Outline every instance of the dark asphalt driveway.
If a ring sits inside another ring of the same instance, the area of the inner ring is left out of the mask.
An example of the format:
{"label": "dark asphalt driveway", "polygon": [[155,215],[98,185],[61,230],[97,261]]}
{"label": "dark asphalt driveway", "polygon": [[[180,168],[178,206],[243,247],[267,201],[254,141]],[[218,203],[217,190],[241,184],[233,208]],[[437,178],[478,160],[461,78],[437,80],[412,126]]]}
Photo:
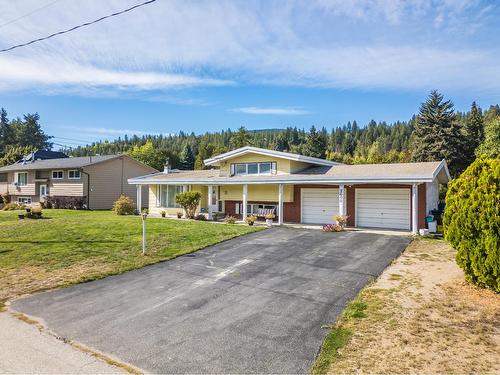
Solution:
{"label": "dark asphalt driveway", "polygon": [[333,322],[345,306],[367,282],[378,275],[410,243],[408,237],[356,232],[326,233],[316,230],[275,228],[234,239],[189,255],[108,278],[36,295],[15,301],[11,308],[42,319],[49,328],[60,335],[108,353],[149,372],[162,373],[306,373],[312,364],[326,333],[324,325]]}

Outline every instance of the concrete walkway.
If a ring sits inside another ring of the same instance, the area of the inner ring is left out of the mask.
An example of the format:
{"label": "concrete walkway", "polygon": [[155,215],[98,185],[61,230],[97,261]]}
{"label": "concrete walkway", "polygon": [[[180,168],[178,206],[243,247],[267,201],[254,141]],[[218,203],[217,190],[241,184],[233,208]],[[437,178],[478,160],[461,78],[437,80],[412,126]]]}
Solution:
{"label": "concrete walkway", "polygon": [[0,317],[0,373],[5,374],[103,374],[127,373],[118,367],[112,366],[90,354],[83,352],[45,332],[39,330],[35,325],[24,322],[13,316],[8,312],[1,312]]}

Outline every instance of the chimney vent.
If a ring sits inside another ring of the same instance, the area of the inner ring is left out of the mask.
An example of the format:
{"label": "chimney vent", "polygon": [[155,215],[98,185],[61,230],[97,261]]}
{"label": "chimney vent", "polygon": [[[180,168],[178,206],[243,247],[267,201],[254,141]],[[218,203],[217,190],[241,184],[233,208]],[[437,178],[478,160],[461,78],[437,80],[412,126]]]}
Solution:
{"label": "chimney vent", "polygon": [[164,167],[164,173],[167,174],[171,171],[171,168],[169,163],[169,159],[167,157]]}

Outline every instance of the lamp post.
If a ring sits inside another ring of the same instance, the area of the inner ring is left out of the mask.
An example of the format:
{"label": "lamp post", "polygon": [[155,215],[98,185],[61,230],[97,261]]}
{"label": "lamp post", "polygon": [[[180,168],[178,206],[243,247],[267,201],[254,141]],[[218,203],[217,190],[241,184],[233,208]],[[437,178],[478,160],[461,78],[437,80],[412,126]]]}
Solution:
{"label": "lamp post", "polygon": [[147,211],[143,211],[141,214],[142,222],[142,255],[144,256],[146,253],[146,220],[148,215]]}

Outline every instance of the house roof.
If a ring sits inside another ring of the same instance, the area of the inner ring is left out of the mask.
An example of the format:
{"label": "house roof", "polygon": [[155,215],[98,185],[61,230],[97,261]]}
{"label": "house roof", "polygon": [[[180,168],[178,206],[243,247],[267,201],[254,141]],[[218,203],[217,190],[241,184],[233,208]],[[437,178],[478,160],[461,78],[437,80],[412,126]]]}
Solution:
{"label": "house roof", "polygon": [[94,156],[76,157],[72,157],[53,159],[29,161],[25,163],[21,162],[16,163],[6,166],[0,168],[0,172],[13,171],[38,170],[41,169],[54,169],[59,168],[63,169],[70,168],[79,168],[95,164],[124,156],[122,153],[117,155],[102,155]]}
{"label": "house roof", "polygon": [[296,173],[290,174],[260,175],[232,176],[224,176],[217,170],[173,171],[166,173],[160,173],[129,179],[129,183],[134,184],[261,184],[292,183],[306,184],[319,183],[345,184],[364,183],[408,183],[431,182],[437,178],[440,183],[447,183],[450,179],[445,160],[438,162],[430,162],[408,163],[349,165],[310,167]]}
{"label": "house roof", "polygon": [[204,160],[204,164],[208,166],[219,166],[221,161],[222,161],[240,156],[250,153],[258,154],[263,155],[297,161],[316,165],[327,166],[338,165],[342,163],[330,161],[318,158],[285,152],[278,151],[260,148],[249,146],[245,146],[211,158]]}

